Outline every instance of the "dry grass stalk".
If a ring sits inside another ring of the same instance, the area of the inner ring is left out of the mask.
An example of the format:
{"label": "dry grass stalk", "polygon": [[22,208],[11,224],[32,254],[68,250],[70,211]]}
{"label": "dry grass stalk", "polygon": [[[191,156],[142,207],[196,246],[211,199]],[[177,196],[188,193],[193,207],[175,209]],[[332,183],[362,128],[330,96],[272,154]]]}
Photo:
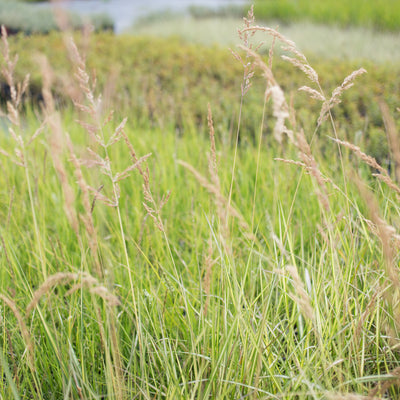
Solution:
{"label": "dry grass stalk", "polygon": [[348,148],[349,149],[366,164],[380,172],[377,174],[372,174],[372,175],[386,184],[398,195],[400,195],[400,187],[392,180],[388,174],[387,170],[380,165],[376,160],[376,159],[368,155],[361,151],[359,147],[351,143],[344,141],[338,139],[332,138],[332,140],[339,144]]}
{"label": "dry grass stalk", "polygon": [[[247,93],[251,86],[251,79],[254,75],[255,64],[248,61],[248,53],[244,60],[241,55],[235,51],[231,50],[231,52],[236,59],[242,64],[243,68],[243,80],[241,86],[241,91],[242,99]],[[247,16],[243,18],[244,22],[244,29],[238,29],[239,38],[242,42],[246,48],[252,49],[253,45],[250,40],[256,32],[248,30],[253,26],[255,20],[253,6],[251,6]]]}
{"label": "dry grass stalk", "polygon": [[86,212],[89,224],[85,224],[87,230],[90,234],[94,234],[94,229],[93,222],[91,216],[90,209],[91,211],[91,205],[89,193],[88,185],[85,180],[83,174],[81,167],[81,163],[78,159],[75,154],[73,145],[71,140],[68,134],[66,136],[66,141],[70,154],[71,160],[75,168],[75,175],[77,179],[77,182],[83,194],[83,205]]}
{"label": "dry grass stalk", "polygon": [[305,56],[300,52],[298,51],[295,43],[289,39],[273,28],[260,26],[256,25],[251,25],[253,26],[248,26],[242,29],[241,30],[242,33],[251,32],[254,34],[255,32],[259,31],[263,32],[285,44],[287,49],[292,52],[296,55],[305,60],[306,60]]}
{"label": "dry grass stalk", "polygon": [[400,200],[400,196],[399,198],[400,192],[400,187],[393,182],[393,181],[388,174],[374,174],[376,173],[372,174],[372,175],[383,182],[391,189],[395,192],[398,200]]}
{"label": "dry grass stalk", "polygon": [[362,328],[367,318],[371,313],[376,305],[377,299],[381,295],[380,291],[375,291],[377,292],[374,292],[364,311],[360,317],[355,330],[353,337],[355,342],[359,342],[359,335],[361,334]]}
{"label": "dry grass stalk", "polygon": [[372,221],[375,225],[377,229],[377,235],[381,241],[386,264],[387,274],[390,280],[395,287],[400,291],[400,281],[399,276],[398,269],[395,264],[395,259],[397,255],[397,251],[393,247],[391,238],[396,231],[394,227],[389,224],[383,219],[379,216],[379,208],[375,200],[370,193],[365,190],[363,190],[362,194],[368,205],[370,216]]}
{"label": "dry grass stalk", "polygon": [[[118,207],[120,195],[119,181],[128,177],[130,172],[137,168],[142,177],[144,182],[143,186],[145,202],[143,204],[148,214],[154,221],[158,230],[166,232],[161,217],[161,210],[168,200],[169,194],[164,195],[158,205],[155,201],[150,189],[148,169],[144,169],[140,166],[151,154],[138,158],[124,131],[127,120],[128,119],[124,118],[107,141],[104,136],[103,127],[111,120],[112,114],[107,118],[104,123],[101,123],[101,97],[95,97],[94,92],[96,84],[95,79],[91,79],[87,73],[84,59],[81,56],[73,40],[69,40],[68,45],[69,53],[75,67],[75,76],[82,92],[85,96],[88,104],[87,106],[77,101],[74,102],[76,108],[91,116],[93,123],[78,121],[87,131],[89,135],[94,141],[98,145],[104,150],[104,157],[89,148],[88,151],[93,158],[79,161],[81,165],[92,166],[98,166],[102,174],[106,175],[111,180],[113,193],[111,197],[101,194],[99,190],[87,185],[87,189],[95,194],[95,198],[112,207]],[[133,161],[132,165],[128,166],[124,171],[114,174],[111,167],[111,162],[108,155],[108,148],[122,139],[123,137],[130,150]]]}
{"label": "dry grass stalk", "polygon": [[271,238],[281,253],[282,257],[283,255],[287,261],[290,259],[290,256],[283,243],[281,239],[275,232],[271,230]]}
{"label": "dry grass stalk", "polygon": [[[398,234],[396,228],[390,225],[385,221],[382,221],[380,218],[381,223],[383,222],[387,224],[387,228],[386,228],[390,234],[390,239],[392,244],[396,249],[400,249],[400,234]],[[368,228],[375,236],[379,237],[379,229],[377,225],[375,223],[368,219],[364,217],[362,217],[363,221],[367,224]]]}
{"label": "dry grass stalk", "polygon": [[[299,59],[294,57],[290,57],[283,55],[282,58],[283,60],[287,61],[297,68],[304,72],[307,77],[314,83],[320,84],[319,83],[319,78],[317,73],[308,63],[306,59],[301,58]],[[298,55],[303,54],[298,52],[296,55]],[[292,51],[294,51],[287,48],[285,49]],[[322,97],[324,97],[323,94]]]}
{"label": "dry grass stalk", "polygon": [[80,275],[76,273],[60,272],[55,274],[48,277],[44,282],[33,294],[32,299],[26,308],[26,317],[28,318],[32,310],[36,308],[42,296],[52,290],[55,286],[66,283],[69,283],[70,281],[79,279]]}
{"label": "dry grass stalk", "polygon": [[27,327],[22,316],[22,315],[18,309],[17,305],[10,299],[6,296],[0,293],[0,300],[4,302],[11,310],[16,318],[24,341],[26,346],[27,350],[28,359],[30,368],[34,370],[35,361],[34,354],[33,343]]}
{"label": "dry grass stalk", "polygon": [[311,98],[324,102],[326,101],[326,99],[324,95],[321,92],[309,87],[310,86],[303,86],[298,89],[299,91],[303,91],[309,94]]}
{"label": "dry grass stalk", "polygon": [[346,141],[341,140],[334,138],[330,138],[337,143],[342,145],[348,148],[355,154],[365,163],[373,168],[377,170],[381,173],[385,175],[387,175],[387,171],[377,163],[377,161],[372,157],[368,155],[361,151],[361,149],[357,146],[353,144]]}
{"label": "dry grass stalk", "polygon": [[79,237],[79,224],[75,209],[74,210],[75,195],[73,190],[68,181],[68,176],[64,165],[62,161],[63,151],[64,153],[65,141],[60,116],[56,111],[53,96],[51,90],[53,79],[53,72],[46,57],[42,56],[37,58],[41,67],[43,82],[42,92],[44,101],[43,111],[45,115],[45,121],[48,125],[52,134],[50,139],[51,153],[54,165],[61,183],[64,196],[64,209],[70,224],[77,236]]}
{"label": "dry grass stalk", "polygon": [[161,200],[157,203],[154,198],[150,188],[149,171],[147,167],[143,176],[142,174],[143,180],[143,184],[144,202],[142,203],[147,213],[152,219],[155,225],[159,230],[161,232],[166,233],[163,221],[162,222],[161,212],[163,208],[168,201],[170,196],[170,192],[168,192],[162,196]]}
{"label": "dry grass stalk", "polygon": [[384,296],[386,300],[392,307],[394,315],[393,320],[397,327],[399,327],[400,315],[400,306],[399,302],[400,286],[400,280],[398,266],[396,260],[398,253],[398,241],[392,239],[394,235],[398,236],[394,227],[389,224],[383,219],[380,216],[379,207],[375,199],[369,191],[365,187],[358,177],[353,177],[354,182],[357,184],[358,188],[368,207],[373,229],[370,230],[378,237],[382,244],[382,248],[384,259],[384,263],[386,274],[392,287],[384,292]]}
{"label": "dry grass stalk", "polygon": [[[212,116],[211,106],[208,103],[208,122],[210,141],[209,169],[210,178],[213,185],[216,193],[221,193],[221,187],[217,168],[216,151],[215,138],[215,134]],[[228,232],[228,216],[226,212],[225,202],[220,200],[221,201],[216,201],[217,213],[220,220],[223,238],[227,240]]]}
{"label": "dry grass stalk", "polygon": [[104,286],[100,285],[97,279],[90,275],[85,273],[83,274],[67,272],[60,272],[48,277],[34,293],[32,299],[26,309],[26,317],[29,317],[30,313],[37,307],[42,296],[51,291],[55,286],[68,284],[72,281],[80,280],[80,282],[76,284],[66,292],[65,296],[69,296],[76,291],[82,288],[88,288],[89,292],[99,296],[105,301],[108,306],[115,306],[120,305],[119,299],[106,288]]}
{"label": "dry grass stalk", "polygon": [[286,270],[288,271],[291,276],[293,280],[293,284],[296,291],[297,297],[296,295],[295,300],[298,305],[303,316],[307,319],[314,321],[314,312],[313,308],[311,304],[311,300],[298,273],[297,267],[289,265],[290,266],[286,266]]}
{"label": "dry grass stalk", "polygon": [[267,83],[267,86],[265,94],[267,100],[271,97],[273,104],[273,116],[277,119],[274,128],[274,138],[281,144],[283,139],[283,134],[287,134],[291,141],[294,142],[293,134],[292,130],[288,129],[285,124],[285,120],[289,120],[289,107],[284,96],[283,91],[275,79],[271,69],[262,59],[259,54],[251,49],[244,46],[238,46],[241,48],[254,58],[254,64],[258,66],[262,70]]}
{"label": "dry grass stalk", "polygon": [[287,38],[276,30],[271,28],[258,26],[252,26],[244,29],[244,31],[251,31],[254,33],[258,31],[264,32],[273,38],[273,45],[276,39],[281,42],[285,45],[282,49],[285,51],[292,53],[295,57],[291,57],[284,55],[281,58],[289,62],[304,72],[312,82],[316,83],[320,89],[318,74],[311,66],[308,62],[307,59],[303,53],[297,49],[297,47],[295,43]]}
{"label": "dry grass stalk", "polygon": [[286,101],[282,88],[280,87],[275,79],[271,69],[261,58],[259,54],[252,50],[243,46],[239,46],[255,59],[254,63],[262,70],[267,83],[267,87],[265,93],[266,100],[272,98],[273,108],[273,116],[277,119],[274,128],[274,136],[278,143],[282,143],[284,133],[286,133],[293,143],[293,132],[285,126],[285,120],[289,118],[289,107]]}
{"label": "dry grass stalk", "polygon": [[397,182],[400,182],[400,143],[398,135],[398,132],[395,121],[390,113],[387,103],[382,100],[379,104],[382,114],[384,122],[390,148],[394,162],[395,166],[395,177]]}
{"label": "dry grass stalk", "polygon": [[385,392],[394,384],[400,385],[400,367],[397,367],[389,373],[387,377],[388,379],[387,381],[378,383],[373,389],[369,392],[368,399],[372,399],[376,398],[377,395],[384,396],[385,396]]}
{"label": "dry grass stalk", "polygon": [[341,96],[343,92],[347,90],[354,85],[354,80],[359,76],[368,72],[363,68],[361,68],[355,71],[354,71],[349,75],[345,78],[341,85],[334,89],[330,98],[326,100],[323,104],[318,120],[318,126],[322,124],[322,122],[328,118],[330,111],[333,107],[341,102]]}
{"label": "dry grass stalk", "polygon": [[109,307],[112,307],[120,305],[121,303],[117,296],[113,295],[106,287],[102,286],[94,286],[89,289],[90,293],[94,294],[102,298]]}
{"label": "dry grass stalk", "polygon": [[[10,126],[8,130],[17,145],[14,151],[17,159],[11,158],[11,161],[25,169],[26,184],[29,195],[30,205],[33,222],[37,248],[43,276],[46,277],[46,260],[44,250],[42,247],[42,241],[39,234],[39,227],[37,222],[34,201],[34,197],[30,180],[30,174],[28,168],[26,153],[26,146],[29,146],[39,135],[44,129],[45,125],[44,123],[36,130],[25,145],[24,138],[20,135],[21,129],[19,110],[21,106],[23,96],[27,89],[29,84],[29,75],[27,75],[22,82],[15,83],[14,78],[14,72],[16,64],[18,60],[18,55],[12,61],[9,49],[7,37],[7,32],[4,26],[1,27],[2,43],[3,45],[1,51],[6,65],[2,68],[2,72],[10,88],[11,101],[7,101],[7,116],[13,126]],[[2,155],[7,155],[7,152],[2,151]],[[13,129],[15,128],[17,132]]]}
{"label": "dry grass stalk", "polygon": [[68,296],[79,290],[84,288],[88,288],[89,292],[96,295],[100,297],[105,301],[108,306],[112,307],[120,305],[120,301],[117,296],[113,295],[107,288],[101,285],[98,285],[98,281],[94,278],[90,276],[83,276],[80,283],[75,284],[73,287],[66,292],[65,296]]}
{"label": "dry grass stalk", "polygon": [[309,174],[308,167],[304,162],[292,160],[290,159],[274,158],[274,161],[277,161],[282,162],[288,164],[299,166],[305,169]]}
{"label": "dry grass stalk", "polygon": [[292,138],[292,132],[285,125],[285,120],[289,118],[289,109],[285,99],[283,91],[279,85],[274,85],[267,88],[265,95],[267,99],[271,98],[273,105],[273,116],[277,119],[274,128],[274,136],[278,143],[282,142],[284,133],[288,134],[288,136]]}
{"label": "dry grass stalk", "polygon": [[138,158],[132,144],[124,131],[121,132],[121,133],[129,150],[132,159],[133,165],[135,165],[143,180],[143,184],[144,202],[142,203],[146,211],[148,216],[152,219],[155,225],[160,231],[164,233],[166,232],[162,218],[161,214],[163,208],[168,201],[169,200],[170,192],[168,192],[162,196],[161,200],[157,203],[154,198],[150,186],[150,173],[148,168],[142,168],[142,161],[148,158],[151,154],[149,154],[141,158]]}
{"label": "dry grass stalk", "polygon": [[249,226],[242,215],[235,209],[232,205],[228,204],[228,201],[218,188],[214,184],[208,180],[202,175],[191,165],[182,160],[178,160],[178,163],[191,172],[197,180],[204,188],[208,190],[210,194],[214,195],[215,202],[217,207],[217,211],[221,212],[222,210],[222,215],[218,215],[220,219],[223,218],[222,221],[226,220],[227,213],[238,220],[239,225],[244,231],[247,237],[252,240],[256,239]]}
{"label": "dry grass stalk", "polygon": [[[318,74],[312,67],[303,53],[297,49],[296,44],[292,41],[288,39],[277,31],[271,28],[256,26],[251,26],[243,29],[244,32],[251,31],[251,32],[262,31],[285,44],[284,50],[292,53],[294,57],[284,55],[281,57],[305,73],[308,78],[315,84],[317,85],[318,90],[303,85],[299,90],[305,91],[310,94],[312,98],[322,101],[323,103],[318,121],[318,126],[330,115],[329,113],[332,108],[341,101],[340,98],[343,92],[353,86],[353,81],[359,76],[366,72],[366,70],[362,68],[352,72],[350,75],[345,78],[341,85],[332,92],[330,99],[326,99],[320,84]],[[267,81],[271,80],[272,72],[262,61],[257,63],[263,68]],[[244,49],[248,52],[249,52],[249,49]],[[260,61],[260,57],[257,54],[257,56]]]}
{"label": "dry grass stalk", "polygon": [[94,225],[92,213],[92,208],[90,200],[89,191],[89,186],[86,182],[83,175],[80,163],[75,154],[73,145],[70,138],[68,134],[66,134],[66,143],[69,150],[71,160],[74,166],[74,170],[76,179],[79,186],[82,192],[83,204],[85,212],[85,215],[81,214],[79,216],[83,222],[88,240],[90,250],[93,257],[95,266],[96,272],[99,277],[103,276],[102,266],[99,259],[97,249],[98,251],[98,244],[97,233]]}
{"label": "dry grass stalk", "polygon": [[329,211],[330,207],[327,188],[326,187],[326,180],[319,169],[316,161],[313,155],[312,155],[310,147],[305,137],[303,129],[301,129],[297,136],[297,146],[300,151],[300,156],[303,162],[307,166],[307,170],[310,174],[316,181],[319,188],[316,192],[319,200],[325,211]]}

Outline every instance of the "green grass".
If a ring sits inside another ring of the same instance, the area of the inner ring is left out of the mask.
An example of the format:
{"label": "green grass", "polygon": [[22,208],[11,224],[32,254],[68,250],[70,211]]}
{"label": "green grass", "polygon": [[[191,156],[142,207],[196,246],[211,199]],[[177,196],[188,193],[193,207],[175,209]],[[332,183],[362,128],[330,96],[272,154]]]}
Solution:
{"label": "green grass", "polygon": [[[111,384],[115,371],[110,348],[102,342],[99,324],[104,325],[106,341],[110,342],[109,319],[115,318],[123,370],[124,398],[230,398],[253,394],[262,398],[271,393],[290,399],[293,392],[306,399],[315,391],[317,398],[325,398],[325,391],[348,391],[366,394],[384,374],[398,365],[396,354],[390,347],[385,326],[392,323],[385,300],[379,296],[373,306],[369,305],[385,280],[381,254],[379,243],[365,231],[357,203],[351,205],[347,217],[325,233],[335,237],[328,241],[319,231],[321,213],[311,180],[295,168],[272,160],[280,151],[262,146],[255,209],[256,242],[248,241],[233,222],[230,233],[230,251],[224,250],[216,210],[206,190],[201,188],[193,176],[177,164],[177,159],[189,161],[206,176],[208,141],[199,136],[180,138],[169,132],[136,129],[129,123],[127,131],[139,155],[152,151],[149,161],[153,194],[157,199],[168,189],[173,193],[162,214],[166,230],[166,237],[157,231],[143,209],[140,179],[135,174],[121,185],[121,210],[134,287],[131,292],[115,210],[98,203],[94,210],[101,263],[107,272],[105,286],[122,300],[115,312],[85,290],[64,298],[71,285],[59,285],[44,296],[37,309],[27,321],[35,346],[35,370],[29,370],[18,327],[11,312],[3,307],[3,349],[19,393],[35,393],[34,380],[40,382],[40,398],[76,397],[81,387],[83,399],[104,395],[118,398]],[[2,229],[2,292],[13,298],[22,312],[32,297],[32,292],[43,280],[37,246],[39,241],[45,252],[47,276],[63,271],[85,271],[95,274],[92,257],[85,241],[79,245],[63,211],[63,196],[58,178],[44,144],[50,140],[48,132],[29,151],[29,173],[35,185],[34,205],[40,233],[35,237],[23,170],[2,158],[2,220],[11,219]],[[239,153],[233,202],[247,220],[251,222],[257,152],[254,146],[243,146]],[[290,278],[276,273],[288,264],[296,265],[305,281],[316,313],[315,324],[303,318],[294,298],[296,291]],[[218,143],[220,176],[224,192],[228,193],[233,153],[230,146]],[[209,239],[212,246],[212,267],[207,314],[202,314],[207,297],[203,286]],[[117,146],[110,155],[115,171],[122,170],[127,165],[128,157],[125,146]],[[325,216],[333,223],[336,214],[349,208],[348,200],[332,191],[333,214]],[[82,145],[82,130],[67,124],[72,140]],[[12,395],[13,386],[5,381],[0,386],[6,397]],[[104,181],[96,170],[88,178],[99,184]],[[1,146],[11,152],[13,144],[3,138]],[[383,206],[390,207],[391,196],[384,195]],[[77,209],[81,207],[79,192],[75,187]],[[287,157],[297,157],[289,148]],[[74,187],[73,172],[68,178]],[[359,324],[362,332],[354,336]],[[36,125],[31,116],[29,127]],[[300,184],[297,198],[294,190]]]}
{"label": "green grass", "polygon": [[297,21],[306,19],[316,22],[326,24],[337,25],[346,27],[353,26],[361,26],[374,28],[380,30],[388,30],[395,31],[400,29],[400,5],[398,1],[394,0],[379,0],[375,1],[363,0],[346,1],[346,0],[316,2],[311,0],[259,0],[255,2],[255,12],[259,19],[278,19],[285,22]]}
{"label": "green grass", "polygon": [[[296,133],[303,127],[316,163],[303,147],[286,139],[279,145],[272,136],[275,118],[269,101],[263,115],[265,83],[259,76],[245,98],[240,98],[241,71],[216,49],[188,47],[178,41],[156,41],[148,48],[148,39],[123,39],[141,45],[126,53],[105,35],[92,48],[119,48],[119,56],[131,60],[131,70],[144,84],[141,91],[126,78],[125,94],[117,84],[117,95],[141,97],[151,87],[156,93],[142,99],[147,113],[119,108],[118,98],[105,103],[117,107],[114,119],[103,125],[109,110],[98,108],[89,85],[77,67],[84,67],[75,53],[73,69],[53,54],[58,80],[69,70],[69,90],[82,105],[74,108],[64,97],[57,97],[56,110],[52,110],[47,95],[45,109],[26,102],[19,118],[9,105],[0,140],[0,222],[0,324],[1,328],[0,393],[6,399],[227,399],[238,398],[271,399],[361,399],[382,383],[391,399],[397,398],[400,391],[392,375],[398,372],[398,242],[399,203],[396,189],[392,190],[351,152],[339,148],[327,135],[345,138],[354,130],[355,118],[342,112],[357,109],[354,101],[369,95],[351,88],[343,98],[344,108],[332,108],[332,122],[315,129],[320,105],[292,88],[300,78],[291,65],[274,63],[275,78],[284,77],[285,94],[293,93],[297,120]],[[207,98],[193,108],[203,116],[195,119],[188,104],[193,98],[184,94],[207,92],[214,114],[216,154],[206,135]],[[236,137],[238,113],[223,119],[224,99],[231,91],[217,92],[236,83],[228,102],[244,102],[239,143]],[[350,72],[320,64],[324,88],[342,72],[341,80]],[[104,89],[106,68],[97,51],[86,62],[99,65],[99,87]],[[36,38],[60,53],[60,37]],[[124,115],[128,115],[123,137],[114,134]],[[28,38],[16,37],[11,44],[12,50],[28,43]],[[275,159],[301,160],[309,169]],[[172,110],[167,123],[159,123],[169,104]],[[119,181],[116,174],[134,166],[126,178]],[[202,82],[196,92],[191,92],[192,79]],[[44,118],[47,126],[31,140]],[[323,184],[317,179],[319,170],[329,180]],[[170,197],[161,209],[162,197],[170,190]],[[140,165],[136,160],[150,152],[149,158]],[[398,162],[397,154],[389,154],[392,164]],[[385,128],[373,127],[385,138]],[[102,200],[113,200],[113,207],[106,206]],[[208,92],[211,82],[221,84]],[[252,119],[254,132],[246,132]],[[91,123],[84,128],[77,120]],[[114,54],[105,52],[110,63]]]}

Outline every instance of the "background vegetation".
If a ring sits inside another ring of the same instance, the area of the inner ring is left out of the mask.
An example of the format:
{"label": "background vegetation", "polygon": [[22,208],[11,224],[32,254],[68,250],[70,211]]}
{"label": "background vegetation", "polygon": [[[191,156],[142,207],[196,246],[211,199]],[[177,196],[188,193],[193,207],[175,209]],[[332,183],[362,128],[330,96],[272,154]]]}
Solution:
{"label": "background vegetation", "polygon": [[[21,32],[28,35],[38,33],[44,34],[59,29],[59,27],[53,12],[49,9],[40,9],[33,7],[29,4],[23,2],[6,0],[0,0],[0,24],[5,26],[10,34]],[[71,29],[82,29],[86,23],[92,24],[95,30],[113,30],[113,23],[110,17],[106,15],[95,15],[88,21],[78,15],[79,14],[69,13],[68,18]]]}
{"label": "background vegetation", "polygon": [[[106,91],[107,101],[132,118],[138,123],[176,130],[181,134],[192,134],[207,131],[206,116],[204,112],[205,104],[213,99],[213,112],[220,131],[232,136],[239,109],[239,94],[237,89],[240,85],[242,65],[235,63],[230,50],[217,47],[201,47],[183,42],[181,39],[120,36],[105,33],[92,37],[86,48],[89,68],[96,71],[99,90]],[[342,137],[363,145],[365,149],[384,164],[388,162],[388,147],[381,144],[386,142],[383,119],[378,104],[383,100],[393,108],[400,103],[400,68],[397,64],[377,65],[364,61],[340,62],[332,71],[331,60],[316,60],[314,68],[320,71],[323,88],[328,91],[340,83],[345,73],[364,65],[368,72],[362,79],[362,84],[344,95],[342,101],[334,111]],[[13,47],[20,56],[15,75],[20,79],[29,72],[31,77],[29,97],[34,104],[41,99],[42,79],[39,66],[34,57],[39,53],[46,54],[51,64],[60,74],[53,84],[53,91],[60,105],[65,105],[69,96],[71,69],[61,35],[54,33],[50,35],[27,37],[22,35],[10,38]],[[262,78],[256,76],[254,86],[248,95],[244,107],[246,111],[241,138],[253,142],[257,136],[263,105],[259,100],[263,92]],[[304,74],[276,58],[276,77],[289,97],[307,82]],[[310,103],[306,95],[299,94],[294,97],[294,106],[300,110],[299,116],[307,131],[313,131],[319,107],[318,103]],[[272,110],[267,110],[266,132],[273,125]],[[23,51],[27,45],[32,50],[28,53]]]}
{"label": "background vegetation", "polygon": [[284,22],[290,22],[303,19],[308,19],[315,22],[334,25],[339,24],[340,26],[347,27],[354,25],[366,26],[372,28],[395,31],[400,28],[400,5],[398,1],[394,0],[378,0],[374,1],[364,0],[359,0],[347,1],[345,0],[316,2],[311,0],[257,0],[255,3],[255,13],[259,19],[272,19],[276,18]]}

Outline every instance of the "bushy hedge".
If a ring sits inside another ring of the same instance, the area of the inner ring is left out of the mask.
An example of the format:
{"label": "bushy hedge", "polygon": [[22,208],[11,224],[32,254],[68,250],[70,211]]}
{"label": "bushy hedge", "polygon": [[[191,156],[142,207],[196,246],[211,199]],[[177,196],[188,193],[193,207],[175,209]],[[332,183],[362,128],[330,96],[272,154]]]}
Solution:
{"label": "bushy hedge", "polygon": [[[160,39],[100,33],[93,35],[87,48],[89,69],[96,71],[99,90],[106,93],[104,101],[137,124],[161,126],[168,129],[172,127],[180,134],[207,131],[206,117],[207,103],[211,102],[217,130],[227,137],[234,135],[240,100],[240,87],[243,74],[241,64],[234,59],[228,49],[202,47],[185,43],[179,39]],[[345,76],[362,66],[368,70],[351,89],[345,92],[341,103],[333,109],[340,135],[352,141],[360,135],[373,155],[383,162],[388,150],[381,144],[387,141],[378,102],[383,99],[388,103],[395,117],[400,116],[395,110],[400,104],[400,68],[393,65],[381,66],[365,63],[322,62],[317,60],[313,65],[318,72],[327,95],[342,82]],[[31,76],[31,100],[36,103],[41,97],[41,74],[33,56],[36,52],[46,54],[58,77],[53,87],[56,96],[61,104],[68,104],[68,94],[71,69],[60,33],[27,37],[20,35],[11,38],[11,46],[20,56],[17,73],[20,77],[29,72]],[[307,132],[313,133],[321,104],[309,99],[308,94],[296,90],[301,86],[310,84],[304,74],[277,57],[274,62],[274,72],[288,99],[292,94],[295,107],[299,111],[297,118]],[[241,135],[243,140],[253,140],[259,132],[265,86],[262,77],[256,75],[253,79],[253,85],[245,98]],[[274,122],[271,107],[267,107],[267,127],[265,133],[267,138]],[[332,135],[327,126],[319,133]]]}
{"label": "bushy hedge", "polygon": [[[4,0],[0,0],[0,24],[5,26],[9,33],[13,33],[22,32],[26,34],[47,33],[54,30],[58,30],[58,26],[55,20],[53,13],[50,9],[39,9],[29,4],[16,1]],[[97,31],[102,30],[113,30],[113,21],[106,15],[99,14],[90,18],[90,22]],[[73,13],[68,13],[70,25],[74,29],[78,29],[83,27],[86,21],[78,15]]]}
{"label": "bushy hedge", "polygon": [[272,19],[276,18],[282,21],[290,22],[295,20],[306,19],[320,23],[337,24],[341,26],[351,26],[353,25],[371,27],[384,30],[400,30],[400,2],[397,0],[326,0],[322,1],[308,0],[255,0],[255,7],[256,15],[261,19]]}

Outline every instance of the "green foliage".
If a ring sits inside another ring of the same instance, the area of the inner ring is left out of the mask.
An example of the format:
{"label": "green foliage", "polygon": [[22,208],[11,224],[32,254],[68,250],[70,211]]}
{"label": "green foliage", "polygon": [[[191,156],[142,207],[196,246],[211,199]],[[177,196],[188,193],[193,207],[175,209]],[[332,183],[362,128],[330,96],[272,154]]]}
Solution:
{"label": "green foliage", "polygon": [[[38,33],[44,34],[59,29],[52,10],[48,9],[38,9],[27,4],[21,2],[5,0],[0,0],[0,24],[5,26],[9,33],[15,33],[22,32],[28,35]],[[109,17],[105,15],[97,15],[90,18],[90,23],[94,26],[95,30],[113,30],[113,23]],[[85,22],[81,17],[73,13],[68,13],[69,23],[73,29],[80,29],[84,26]]]}
{"label": "green foliage", "polygon": [[374,1],[366,0],[330,0],[324,1],[302,0],[259,0],[255,2],[255,13],[259,19],[278,19],[284,22],[288,22],[306,19],[319,23],[339,25],[345,27],[355,25],[375,28],[377,29],[394,31],[400,29],[400,3],[396,0],[378,0]]}
{"label": "green foliage", "polygon": [[[241,85],[242,67],[227,50],[216,47],[211,48],[188,44],[179,39],[159,39],[142,37],[120,36],[104,33],[92,36],[88,49],[88,65],[91,71],[95,70],[98,83],[98,90],[105,93],[105,101],[127,115],[138,124],[144,123],[163,128],[172,128],[181,134],[206,131],[205,111],[207,103],[212,101],[215,118],[219,126],[228,136],[232,135],[238,112],[238,94]],[[385,141],[384,125],[378,104],[379,100],[386,100],[393,111],[400,102],[400,71],[397,65],[375,65],[371,63],[362,62],[369,73],[360,78],[360,84],[344,93],[341,103],[334,110],[342,136],[352,141],[357,131],[362,131],[365,149],[372,152],[369,131],[380,132],[381,139]],[[16,74],[21,78],[28,72],[31,76],[31,100],[35,103],[41,99],[42,78],[39,67],[35,61],[35,53],[44,53],[59,75],[53,85],[54,93],[60,104],[68,104],[70,91],[67,83],[71,72],[71,65],[66,55],[63,40],[58,33],[48,35],[27,37],[20,35],[11,38],[12,46],[20,56]],[[276,59],[274,63],[277,79],[288,98],[293,95],[294,106],[300,110],[299,117],[306,132],[313,132],[321,105],[317,102],[310,102],[307,94],[298,92],[298,88],[308,83],[305,75],[286,62]],[[245,116],[241,136],[253,142],[259,131],[259,122],[262,112],[262,98],[265,88],[262,78],[256,73],[251,88],[244,101]],[[329,61],[315,61],[314,68],[319,71],[324,90],[328,93],[341,84],[344,77],[360,67],[360,63],[338,61],[333,69]],[[272,110],[267,110],[267,124],[272,127]]]}

